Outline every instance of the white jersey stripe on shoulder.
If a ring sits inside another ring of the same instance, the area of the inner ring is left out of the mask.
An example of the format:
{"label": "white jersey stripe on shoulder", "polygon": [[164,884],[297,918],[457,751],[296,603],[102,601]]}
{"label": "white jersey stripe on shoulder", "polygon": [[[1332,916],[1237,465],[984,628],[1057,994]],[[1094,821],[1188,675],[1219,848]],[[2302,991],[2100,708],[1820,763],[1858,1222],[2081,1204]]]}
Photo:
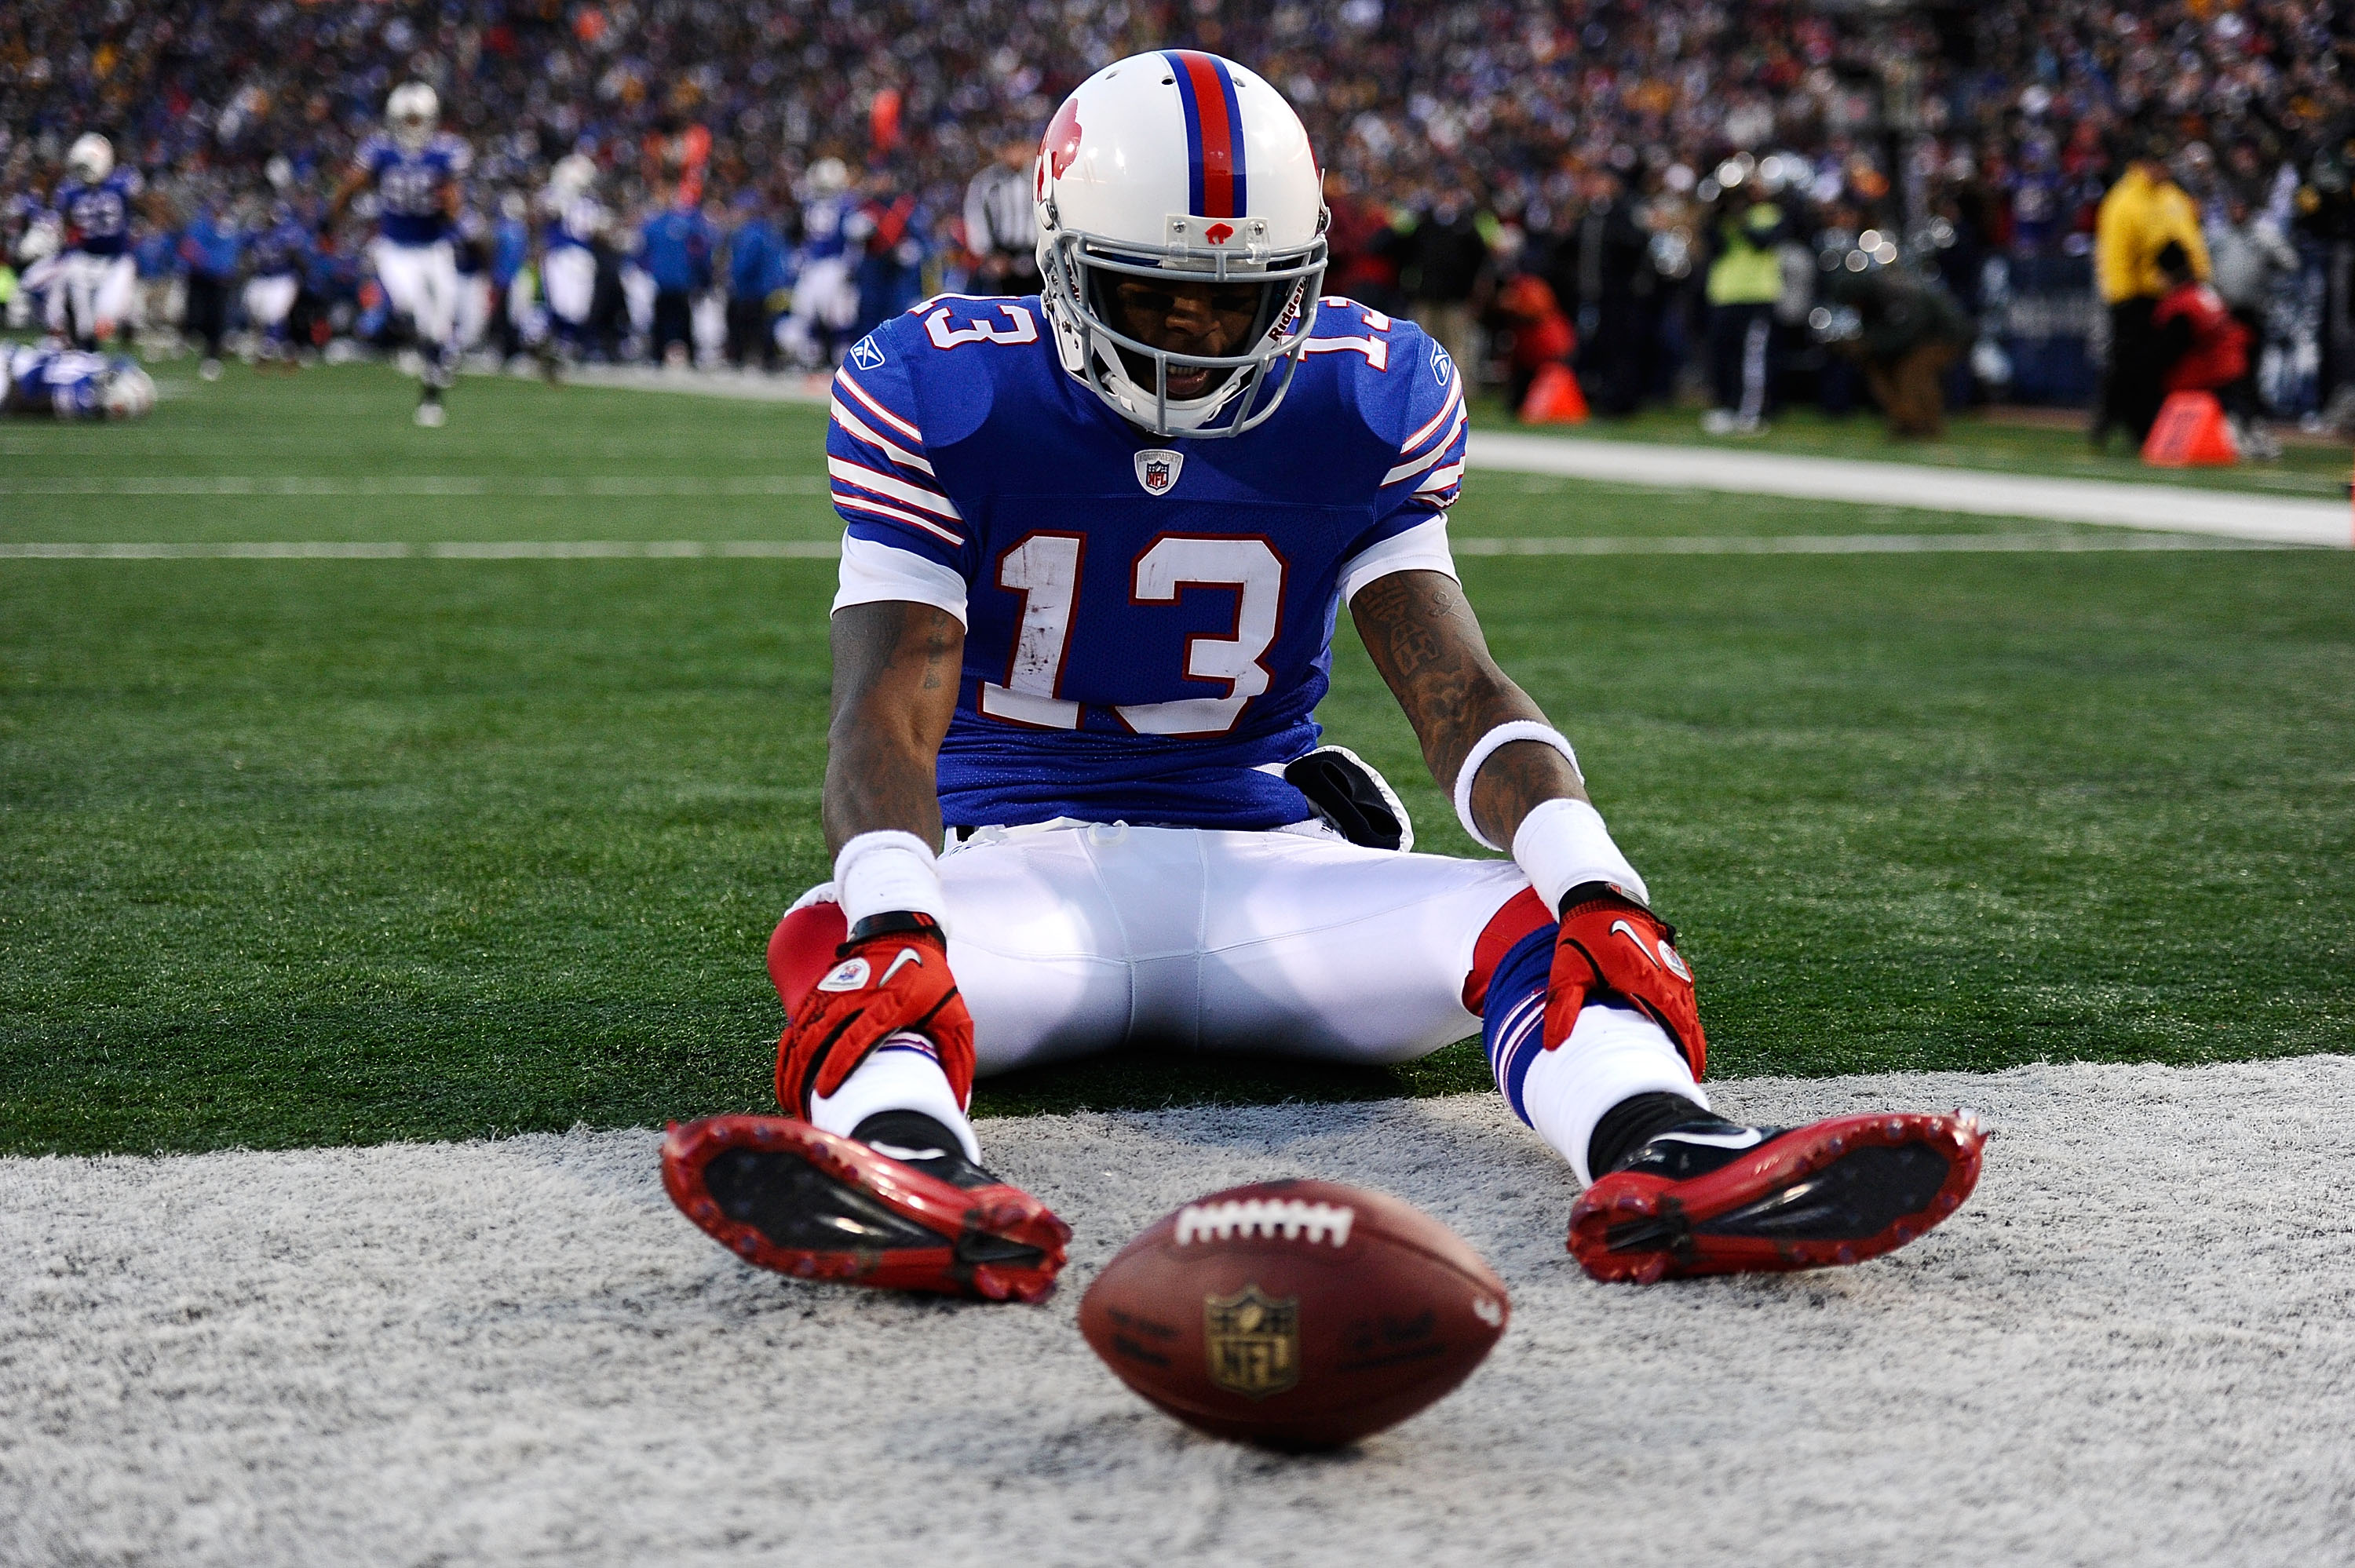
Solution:
{"label": "white jersey stripe on shoulder", "polygon": [[831,492],[831,498],[838,508],[846,507],[901,522],[927,531],[952,545],[961,546],[965,542],[963,535],[916,514],[885,503],[872,497],[837,489]]}
{"label": "white jersey stripe on shoulder", "polygon": [[1448,456],[1465,423],[1465,412],[1459,405],[1456,410],[1455,422],[1449,428],[1447,435],[1422,456],[1394,467],[1384,477],[1380,486],[1385,488],[1429,469]]}
{"label": "white jersey stripe on shoulder", "polygon": [[923,440],[921,430],[912,423],[895,413],[860,386],[846,370],[837,371],[836,383],[851,392],[855,398],[886,424],[921,445]]}
{"label": "white jersey stripe on shoulder", "polygon": [[931,475],[935,472],[926,458],[900,446],[879,434],[860,419],[838,397],[831,402],[831,415],[852,437],[879,450],[893,463]]}
{"label": "white jersey stripe on shoulder", "polygon": [[962,521],[962,514],[945,494],[839,457],[829,455],[827,461],[830,477],[913,506],[919,509],[953,521]]}
{"label": "white jersey stripe on shoulder", "polygon": [[1433,470],[1416,489],[1415,494],[1426,494],[1455,487],[1459,484],[1465,471],[1465,462],[1460,461]]}
{"label": "white jersey stripe on shoulder", "polygon": [[1438,429],[1461,405],[1463,397],[1461,376],[1454,379],[1448,397],[1428,423],[1408,437],[1399,450],[1401,457],[1414,452]]}

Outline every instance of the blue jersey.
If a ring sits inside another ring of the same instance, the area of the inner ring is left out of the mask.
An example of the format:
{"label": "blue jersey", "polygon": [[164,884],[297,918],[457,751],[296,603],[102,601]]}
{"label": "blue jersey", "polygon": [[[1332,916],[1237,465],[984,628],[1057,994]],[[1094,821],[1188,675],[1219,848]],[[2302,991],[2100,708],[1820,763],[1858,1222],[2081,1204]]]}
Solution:
{"label": "blue jersey", "polygon": [[58,186],[53,205],[62,214],[73,237],[74,248],[93,256],[113,256],[128,253],[132,203],[144,186],[137,169],[117,168],[103,180],[91,185],[70,179]]}
{"label": "blue jersey", "polygon": [[705,288],[710,281],[713,235],[709,223],[693,208],[674,208],[661,211],[647,219],[641,229],[640,264],[655,281],[658,290],[683,291]]}
{"label": "blue jersey", "polygon": [[1445,354],[1416,327],[1342,299],[1326,301],[1284,402],[1264,424],[1239,438],[1165,441],[1135,429],[1062,368],[1039,300],[939,296],[889,322],[855,345],[836,380],[828,451],[833,499],[847,525],[845,587],[861,553],[881,546],[891,563],[961,593],[968,626],[957,708],[939,759],[938,782],[945,821],[961,827],[1078,819],[1257,830],[1310,819],[1311,808],[1277,770],[1316,746],[1315,709],[1328,687],[1331,636],[1344,586],[1374,557],[1445,562],[1444,512],[1461,486],[1465,423],[1461,379]]}
{"label": "blue jersey", "polygon": [[753,216],[741,224],[730,238],[728,248],[730,295],[740,300],[760,300],[784,285],[783,248],[773,226],[765,218]]}
{"label": "blue jersey", "polygon": [[490,270],[494,283],[503,289],[510,286],[527,260],[529,256],[530,236],[528,226],[520,218],[504,215],[493,224]]}
{"label": "blue jersey", "polygon": [[305,269],[311,238],[309,230],[291,218],[250,232],[247,238],[247,251],[256,276],[272,277],[298,273]]}
{"label": "blue jersey", "polygon": [[594,197],[584,194],[564,197],[556,208],[554,222],[549,226],[546,238],[547,247],[552,249],[565,247],[590,248],[605,228],[608,219],[604,208]]}
{"label": "blue jersey", "polygon": [[444,187],[463,178],[472,164],[466,143],[452,133],[440,132],[415,153],[404,149],[389,135],[378,132],[363,143],[355,161],[373,180],[378,196],[380,230],[385,239],[402,246],[426,246],[448,238],[451,226],[443,197]]}
{"label": "blue jersey", "polygon": [[5,356],[7,407],[10,412],[49,415],[60,418],[103,418],[105,384],[123,363],[102,355],[77,351],[28,347],[0,350]]}
{"label": "blue jersey", "polygon": [[858,203],[847,194],[815,198],[804,206],[802,251],[805,260],[815,261],[843,257],[851,243],[845,228],[858,212]]}

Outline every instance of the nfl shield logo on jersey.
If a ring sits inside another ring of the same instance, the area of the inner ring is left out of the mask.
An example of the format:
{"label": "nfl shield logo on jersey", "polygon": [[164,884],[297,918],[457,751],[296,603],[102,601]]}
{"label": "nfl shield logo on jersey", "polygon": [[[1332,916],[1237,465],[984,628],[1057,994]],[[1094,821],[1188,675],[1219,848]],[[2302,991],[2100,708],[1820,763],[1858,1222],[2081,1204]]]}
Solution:
{"label": "nfl shield logo on jersey", "polygon": [[1147,493],[1157,496],[1168,493],[1178,482],[1185,454],[1175,450],[1163,449],[1146,449],[1135,454],[1135,468],[1139,483]]}

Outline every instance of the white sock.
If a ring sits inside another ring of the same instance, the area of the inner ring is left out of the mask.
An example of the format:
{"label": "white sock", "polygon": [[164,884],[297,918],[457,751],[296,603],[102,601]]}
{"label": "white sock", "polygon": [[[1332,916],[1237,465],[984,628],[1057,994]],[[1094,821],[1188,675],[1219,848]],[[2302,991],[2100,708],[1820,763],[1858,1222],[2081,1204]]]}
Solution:
{"label": "white sock", "polygon": [[1569,1039],[1554,1050],[1540,1053],[1529,1067],[1523,1085],[1523,1106],[1536,1132],[1570,1164],[1582,1185],[1594,1181],[1587,1164],[1588,1145],[1601,1118],[1616,1105],[1639,1094],[1664,1092],[1688,1097],[1702,1110],[1709,1103],[1668,1033],[1643,1013],[1615,1006],[1591,1003],[1580,1012]]}
{"label": "white sock", "polygon": [[920,1035],[905,1033],[889,1036],[847,1078],[835,1095],[814,1097],[811,1121],[821,1129],[848,1138],[865,1119],[882,1111],[911,1110],[932,1118],[954,1133],[968,1160],[980,1163],[979,1147],[968,1119],[953,1091],[931,1043]]}

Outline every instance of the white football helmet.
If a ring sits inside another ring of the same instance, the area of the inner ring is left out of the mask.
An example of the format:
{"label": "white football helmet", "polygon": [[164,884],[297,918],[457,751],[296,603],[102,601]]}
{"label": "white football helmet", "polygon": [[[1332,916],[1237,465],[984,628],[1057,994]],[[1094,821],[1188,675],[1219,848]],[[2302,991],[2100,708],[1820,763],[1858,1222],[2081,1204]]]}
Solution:
{"label": "white football helmet", "polygon": [[[1159,436],[1233,436],[1262,423],[1276,410],[1306,345],[1327,258],[1320,175],[1305,127],[1283,96],[1254,72],[1220,57],[1189,49],[1135,55],[1097,71],[1067,99],[1051,120],[1036,164],[1034,193],[1044,305],[1064,367],[1129,421]],[[1109,323],[1111,291],[1121,278],[1169,279],[1172,274],[1255,283],[1261,291],[1254,323],[1241,354],[1212,358],[1170,353],[1126,335]],[[1196,369],[1224,371],[1202,395],[1179,401],[1169,397],[1170,374]]]}
{"label": "white football helmet", "polygon": [[806,187],[811,198],[823,198],[840,194],[848,187],[849,179],[847,168],[841,159],[829,156],[818,160],[810,166],[805,176]]}
{"label": "white football helmet", "polygon": [[108,419],[129,419],[142,417],[153,409],[156,396],[155,385],[146,372],[135,364],[124,359],[112,361],[101,389],[101,403]]}
{"label": "white football helmet", "polygon": [[113,169],[115,159],[111,143],[105,136],[91,132],[80,136],[71,144],[67,156],[68,167],[74,176],[85,184],[94,185],[105,180]]}
{"label": "white football helmet", "polygon": [[422,149],[432,138],[438,124],[439,99],[430,83],[411,80],[394,89],[387,100],[386,120],[394,142],[405,150],[413,153]]}
{"label": "white football helmet", "polygon": [[550,171],[549,181],[551,189],[562,199],[576,197],[593,189],[597,181],[598,172],[595,163],[584,154],[573,153],[559,160]]}

